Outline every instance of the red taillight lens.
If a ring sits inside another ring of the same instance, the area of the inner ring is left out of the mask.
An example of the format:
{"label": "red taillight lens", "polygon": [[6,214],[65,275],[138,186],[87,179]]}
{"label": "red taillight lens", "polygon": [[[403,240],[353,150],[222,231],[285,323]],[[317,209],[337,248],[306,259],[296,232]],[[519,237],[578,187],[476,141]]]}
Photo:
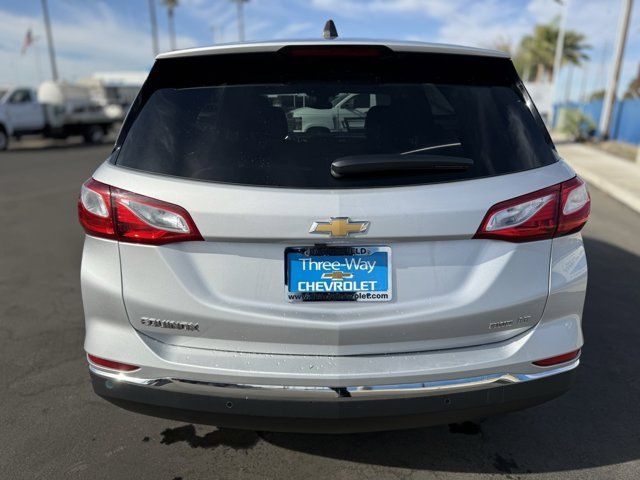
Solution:
{"label": "red taillight lens", "polygon": [[548,188],[496,204],[487,213],[475,237],[505,240],[515,242],[523,242],[551,238],[555,232],[557,227],[558,198],[560,190],[559,186],[553,186]]}
{"label": "red taillight lens", "polygon": [[107,238],[116,238],[111,207],[110,189],[108,185],[90,179],[82,185],[80,195],[78,201],[78,214],[80,223],[87,233],[96,236]]}
{"label": "red taillight lens", "polygon": [[570,234],[581,230],[587,222],[590,214],[590,197],[585,182],[578,177],[574,178],[562,184],[561,195],[561,209],[559,213],[560,219],[557,232],[557,236]]}
{"label": "red taillight lens", "polygon": [[187,211],[179,206],[112,187],[111,192],[115,227],[120,240],[138,243],[157,244],[162,244],[185,241],[203,240],[195,224]]}
{"label": "red taillight lens", "polygon": [[116,239],[120,241],[158,245],[175,242],[203,240],[196,226],[188,212],[179,206],[110,186],[91,179],[82,186],[78,207],[80,222],[88,234],[99,237]]}
{"label": "red taillight lens", "polygon": [[101,358],[87,353],[87,357],[90,363],[102,367],[124,372],[130,372],[135,371],[140,369],[140,367],[133,365],[123,363],[106,359]]}
{"label": "red taillight lens", "polygon": [[547,239],[557,236],[565,235],[579,231],[587,223],[590,206],[590,200],[586,185],[581,179],[575,177],[571,180],[538,191],[499,203],[490,208],[482,222],[474,238],[485,238],[503,240],[513,242],[523,242]]}
{"label": "red taillight lens", "polygon": [[572,360],[576,358],[580,355],[581,350],[579,349],[574,351],[573,351],[560,355],[540,360],[533,362],[535,365],[544,367],[551,366],[567,362]]}

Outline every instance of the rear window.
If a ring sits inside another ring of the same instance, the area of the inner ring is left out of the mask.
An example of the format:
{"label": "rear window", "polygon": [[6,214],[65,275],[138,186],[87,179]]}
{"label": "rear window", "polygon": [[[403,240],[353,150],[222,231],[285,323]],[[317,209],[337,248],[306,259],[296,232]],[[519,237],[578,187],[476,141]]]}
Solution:
{"label": "rear window", "polygon": [[[550,141],[537,113],[528,107],[518,79],[509,59],[437,54],[395,53],[385,50],[373,50],[364,55],[306,55],[304,49],[286,50],[276,53],[219,55],[158,60],[132,108],[118,140],[117,165],[155,173],[205,181],[249,185],[299,188],[350,188],[420,184],[470,179],[517,172],[554,163]],[[383,158],[389,163],[418,157],[471,158],[472,166],[458,169],[362,171],[337,178],[331,172],[332,163],[343,158]]]}

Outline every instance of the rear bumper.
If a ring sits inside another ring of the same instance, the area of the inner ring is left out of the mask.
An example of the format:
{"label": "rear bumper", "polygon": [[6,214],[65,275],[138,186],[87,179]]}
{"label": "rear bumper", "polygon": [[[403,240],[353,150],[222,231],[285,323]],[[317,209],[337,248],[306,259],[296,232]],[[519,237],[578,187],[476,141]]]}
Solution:
{"label": "rear bumper", "polygon": [[183,421],[228,427],[280,431],[331,432],[371,431],[410,428],[455,422],[521,409],[547,401],[564,393],[573,384],[579,360],[532,374],[498,374],[409,384],[351,387],[310,387],[273,385],[226,384],[167,378],[155,378],[145,379],[111,371],[90,365],[90,370],[94,392],[120,407],[140,413]]}

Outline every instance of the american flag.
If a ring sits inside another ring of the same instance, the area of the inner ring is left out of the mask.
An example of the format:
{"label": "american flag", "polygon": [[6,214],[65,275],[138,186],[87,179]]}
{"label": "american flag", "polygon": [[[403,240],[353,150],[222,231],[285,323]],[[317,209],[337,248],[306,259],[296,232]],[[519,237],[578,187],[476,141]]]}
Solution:
{"label": "american flag", "polygon": [[26,33],[23,42],[21,50],[21,54],[24,55],[29,47],[34,43],[34,39],[31,28],[29,28]]}

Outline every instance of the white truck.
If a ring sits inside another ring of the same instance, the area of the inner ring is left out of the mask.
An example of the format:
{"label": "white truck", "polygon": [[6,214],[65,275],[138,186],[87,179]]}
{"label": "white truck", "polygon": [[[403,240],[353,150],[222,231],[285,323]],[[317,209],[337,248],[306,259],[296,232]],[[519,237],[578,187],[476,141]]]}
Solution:
{"label": "white truck", "polygon": [[89,77],[78,80],[77,84],[87,88],[93,101],[98,104],[102,105],[107,115],[120,121],[123,120],[130,106],[133,102],[147,77],[148,72],[144,71],[112,71],[110,72],[96,72]]}
{"label": "white truck", "polygon": [[0,150],[7,150],[10,137],[17,139],[24,135],[37,134],[50,138],[66,138],[73,135],[81,135],[87,143],[99,143],[117,121],[105,113],[103,107],[91,99],[89,90],[85,87],[64,82],[43,82],[37,90],[27,87],[0,88]]}
{"label": "white truck", "polygon": [[327,100],[326,108],[311,107],[307,106],[291,110],[288,115],[291,129],[297,132],[320,133],[330,131],[351,131],[364,129],[364,124],[367,113],[370,108],[381,103],[380,95],[365,93],[344,93]]}

